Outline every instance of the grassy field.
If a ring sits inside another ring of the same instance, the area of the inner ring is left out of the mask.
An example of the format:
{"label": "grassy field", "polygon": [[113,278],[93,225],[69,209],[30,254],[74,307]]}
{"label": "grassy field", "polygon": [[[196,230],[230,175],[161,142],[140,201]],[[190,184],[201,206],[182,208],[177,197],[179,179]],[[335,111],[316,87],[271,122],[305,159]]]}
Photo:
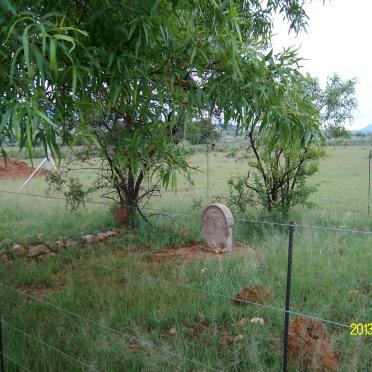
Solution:
{"label": "grassy field", "polygon": [[[60,251],[61,256],[52,257],[42,264],[22,259],[0,264],[0,282],[37,298],[39,302],[0,285],[0,309],[5,321],[19,330],[4,324],[4,349],[10,357],[34,371],[76,371],[80,370],[129,371],[203,371],[209,368],[236,371],[278,371],[281,367],[281,342],[284,313],[253,306],[234,306],[229,299],[247,285],[264,285],[271,293],[270,305],[282,308],[284,303],[286,270],[287,232],[285,228],[235,221],[233,238],[254,248],[255,254],[220,256],[204,260],[155,260],[152,252],[166,248],[177,248],[200,240],[199,223],[202,208],[207,204],[206,153],[196,151],[191,162],[201,170],[193,175],[195,186],[180,178],[177,192],[168,191],[153,200],[151,207],[188,214],[169,213],[165,216],[152,217],[153,227],[142,223],[137,231],[124,230],[116,237],[104,244],[97,244],[89,248],[79,247]],[[293,268],[292,310],[342,323],[372,322],[371,235],[296,228]],[[320,172],[311,182],[320,183],[320,190],[312,197],[317,207],[312,210],[296,209],[291,217],[296,223],[372,230],[372,218],[367,218],[368,147],[332,147],[321,163]],[[0,241],[28,243],[53,240],[63,237],[73,237],[104,230],[113,226],[108,206],[91,204],[77,213],[70,213],[65,210],[63,201],[0,193],[1,218],[0,225]],[[340,371],[367,371],[372,369],[372,336],[350,337],[348,329],[326,324],[332,343],[338,354]],[[243,165],[218,149],[209,154],[210,178],[209,197],[227,192],[226,181],[229,177],[246,172]],[[84,366],[17,331],[22,330],[67,353],[85,364]],[[24,192],[38,194],[46,190],[43,178],[33,180]],[[263,317],[267,325],[239,324],[239,319],[254,316]],[[22,181],[0,181],[0,190],[15,191]],[[93,178],[92,171],[80,171],[80,177],[88,184]],[[7,361],[7,371],[18,371],[19,367]],[[252,209],[251,218],[266,218]],[[70,313],[86,317],[89,321]]]}

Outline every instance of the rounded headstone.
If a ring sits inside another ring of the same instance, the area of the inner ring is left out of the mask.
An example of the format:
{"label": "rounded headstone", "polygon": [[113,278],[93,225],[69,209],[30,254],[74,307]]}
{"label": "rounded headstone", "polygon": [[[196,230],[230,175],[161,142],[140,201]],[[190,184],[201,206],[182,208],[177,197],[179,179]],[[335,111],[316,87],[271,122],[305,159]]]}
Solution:
{"label": "rounded headstone", "polygon": [[231,212],[229,208],[223,204],[215,203],[217,204],[212,204],[205,208],[202,214],[201,229],[203,239],[210,249],[217,249],[219,248],[224,249],[227,251],[232,251],[233,244],[232,243],[232,227],[234,223],[233,217]]}

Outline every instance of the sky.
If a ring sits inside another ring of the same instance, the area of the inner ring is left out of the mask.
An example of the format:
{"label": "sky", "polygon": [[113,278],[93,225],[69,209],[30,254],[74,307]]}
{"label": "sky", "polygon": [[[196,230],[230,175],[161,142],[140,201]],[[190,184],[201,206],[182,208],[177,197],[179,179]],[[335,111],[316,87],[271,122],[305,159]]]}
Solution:
{"label": "sky", "polygon": [[282,21],[280,16],[274,20],[274,33],[273,44],[274,50],[279,51],[283,47],[293,46],[299,48],[299,55],[305,59],[302,63],[303,71],[319,78],[321,83],[325,83],[327,77],[335,72],[339,74],[342,79],[357,78],[356,97],[358,101],[358,108],[354,114],[354,121],[351,126],[346,126],[353,130],[360,129],[372,123],[372,48],[370,35],[372,30],[372,0],[325,0],[324,5],[322,0],[314,0],[304,8],[309,17],[307,33],[302,33],[296,36],[292,33],[288,35],[288,25]]}

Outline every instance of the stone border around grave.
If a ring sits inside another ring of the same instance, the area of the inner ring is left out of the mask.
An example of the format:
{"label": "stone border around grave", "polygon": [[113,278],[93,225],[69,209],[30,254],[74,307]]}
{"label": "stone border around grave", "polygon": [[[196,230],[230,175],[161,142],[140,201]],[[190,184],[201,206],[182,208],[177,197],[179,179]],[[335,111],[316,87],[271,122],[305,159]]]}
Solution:
{"label": "stone border around grave", "polygon": [[85,235],[79,240],[67,239],[63,239],[51,242],[34,244],[27,246],[18,243],[14,243],[11,249],[7,251],[0,247],[0,262],[5,262],[10,261],[16,257],[25,257],[35,259],[39,262],[43,262],[48,257],[55,256],[57,251],[64,248],[72,248],[80,244],[90,245],[93,244],[103,242],[108,239],[115,236],[119,233],[117,229],[104,232],[99,232],[94,235]]}

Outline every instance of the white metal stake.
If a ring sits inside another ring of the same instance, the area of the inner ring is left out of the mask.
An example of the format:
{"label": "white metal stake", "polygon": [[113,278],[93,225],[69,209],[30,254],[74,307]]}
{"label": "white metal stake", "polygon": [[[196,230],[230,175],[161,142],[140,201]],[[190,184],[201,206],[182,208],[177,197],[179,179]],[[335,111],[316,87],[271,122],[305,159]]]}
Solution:
{"label": "white metal stake", "polygon": [[37,172],[48,159],[49,158],[44,158],[42,162],[39,165],[27,179],[18,190],[18,192],[22,191],[22,190],[28,183]]}
{"label": "white metal stake", "polygon": [[[23,189],[33,177],[42,166],[46,161],[48,165],[47,167],[49,172],[53,171],[52,170],[52,166],[53,166],[57,174],[60,175],[51,155],[50,149],[48,145],[47,150],[47,155],[39,165],[32,173],[27,179],[21,186],[18,190],[18,192],[22,191]],[[66,184],[65,187],[66,189]]]}

